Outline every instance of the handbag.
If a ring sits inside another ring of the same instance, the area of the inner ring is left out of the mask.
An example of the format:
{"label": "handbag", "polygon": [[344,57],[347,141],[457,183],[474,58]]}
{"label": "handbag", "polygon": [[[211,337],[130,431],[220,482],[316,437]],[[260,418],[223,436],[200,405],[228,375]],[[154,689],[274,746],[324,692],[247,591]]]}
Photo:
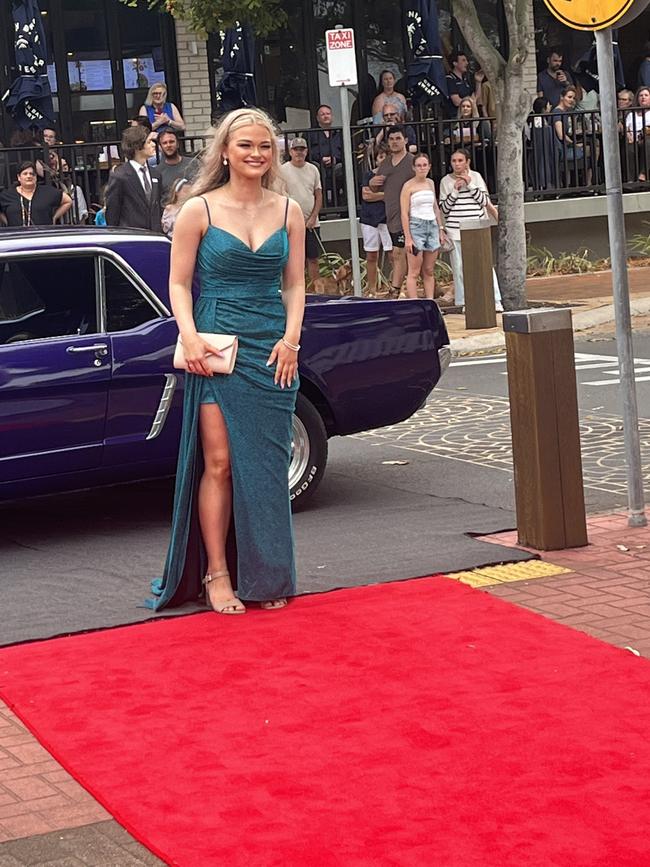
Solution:
{"label": "handbag", "polygon": [[446,234],[445,241],[440,243],[441,250],[448,253],[454,250],[454,241]]}
{"label": "handbag", "polygon": [[[238,339],[236,335],[205,333],[201,333],[197,335],[222,355],[212,354],[207,355],[205,360],[207,365],[213,373],[224,374],[231,374],[234,368],[238,346]],[[179,335],[174,353],[173,368],[187,370],[187,365],[183,350],[181,336]]]}

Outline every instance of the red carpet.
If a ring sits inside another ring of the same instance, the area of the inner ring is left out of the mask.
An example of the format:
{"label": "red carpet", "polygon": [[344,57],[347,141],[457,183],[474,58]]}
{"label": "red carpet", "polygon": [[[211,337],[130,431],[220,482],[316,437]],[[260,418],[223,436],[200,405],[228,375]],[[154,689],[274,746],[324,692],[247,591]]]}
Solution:
{"label": "red carpet", "polygon": [[646,661],[451,581],[436,577],[298,599],[286,612],[251,612],[241,619],[202,614],[0,650],[0,694],[68,770],[139,839],[170,864],[200,867],[370,867],[515,867],[555,865],[601,867],[650,866],[650,666]]}

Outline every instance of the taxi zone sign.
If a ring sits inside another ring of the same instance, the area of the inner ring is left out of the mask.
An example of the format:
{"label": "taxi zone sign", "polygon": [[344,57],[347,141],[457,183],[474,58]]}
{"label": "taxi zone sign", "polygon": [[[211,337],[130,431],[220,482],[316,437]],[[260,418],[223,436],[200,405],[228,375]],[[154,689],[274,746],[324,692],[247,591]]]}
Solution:
{"label": "taxi zone sign", "polygon": [[354,32],[351,28],[326,30],[326,46],[329,80],[330,86],[357,85],[357,77]]}

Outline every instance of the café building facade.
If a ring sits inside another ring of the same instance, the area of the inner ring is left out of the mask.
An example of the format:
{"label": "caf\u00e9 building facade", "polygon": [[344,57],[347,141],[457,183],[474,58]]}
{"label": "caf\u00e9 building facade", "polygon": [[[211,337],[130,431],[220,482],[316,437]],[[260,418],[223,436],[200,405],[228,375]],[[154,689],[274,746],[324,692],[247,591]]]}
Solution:
{"label": "caf\u00e9 building facade", "polygon": [[[186,121],[188,134],[201,134],[209,126],[211,113],[217,106],[216,94],[221,75],[219,34],[212,35],[206,42],[169,15],[147,10],[145,1],[133,9],[115,0],[39,0],[48,46],[48,74],[53,92],[59,137],[64,141],[114,141],[142,104],[150,84],[163,80],[167,83],[170,100],[177,104]],[[367,116],[381,69],[391,69],[399,79],[404,75],[409,55],[405,24],[407,2],[397,0],[283,0],[289,23],[282,29],[257,41],[255,72],[259,105],[267,109],[281,124],[300,129],[313,123],[315,108],[322,102],[331,103],[337,112],[338,100],[328,85],[325,58],[325,31],[339,23],[355,28],[359,77],[356,117]],[[592,35],[566,29],[549,14],[541,0],[534,0],[530,8],[536,43],[529,58],[528,85],[534,90],[536,69],[543,66],[546,47],[560,45],[568,62],[574,62],[589,46]],[[650,38],[650,9],[618,34],[629,86],[634,89],[643,43]],[[10,2],[0,3],[0,87],[4,93],[15,74]],[[507,40],[500,0],[477,0],[481,21],[493,42],[504,51]],[[439,0],[439,24],[444,49],[449,52],[464,42],[451,11],[451,0]],[[12,121],[3,111],[0,123],[0,139],[6,146],[12,131]]]}

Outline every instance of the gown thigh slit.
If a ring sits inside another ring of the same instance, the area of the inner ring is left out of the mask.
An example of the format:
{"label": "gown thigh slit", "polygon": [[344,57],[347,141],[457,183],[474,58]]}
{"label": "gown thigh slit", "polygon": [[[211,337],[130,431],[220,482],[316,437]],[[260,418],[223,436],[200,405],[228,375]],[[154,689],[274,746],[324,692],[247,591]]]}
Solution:
{"label": "gown thigh slit", "polygon": [[199,428],[199,406],[208,402],[220,405],[228,433],[233,491],[233,513],[226,554],[233,585],[242,601],[267,601],[296,594],[296,580],[288,476],[291,453],[292,421],[298,382],[282,389],[274,383],[275,367],[265,365],[274,345],[284,335],[286,316],[280,292],[281,274],[288,257],[288,237],[285,224],[271,235],[254,251],[236,236],[210,223],[199,248],[198,261],[201,291],[193,312],[197,331],[238,335],[239,345],[233,373],[208,377],[186,373],[182,428],[174,499],[171,538],[162,579],[151,582],[155,598],[148,604],[157,609],[196,600],[203,593],[202,580],[208,565],[198,520],[197,496],[203,465]]}

